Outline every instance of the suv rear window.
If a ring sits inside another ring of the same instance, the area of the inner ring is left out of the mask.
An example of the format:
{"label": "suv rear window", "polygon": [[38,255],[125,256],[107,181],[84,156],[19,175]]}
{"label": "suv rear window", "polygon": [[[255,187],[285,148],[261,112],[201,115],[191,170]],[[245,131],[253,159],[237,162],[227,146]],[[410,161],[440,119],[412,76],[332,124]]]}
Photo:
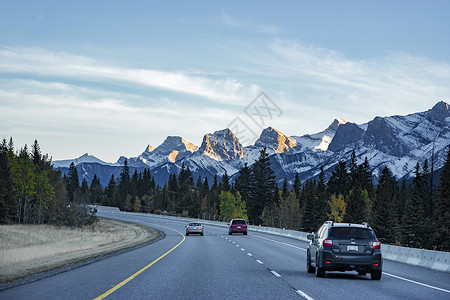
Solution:
{"label": "suv rear window", "polygon": [[246,221],[244,220],[233,220],[232,222],[233,226],[235,224],[246,224]]}
{"label": "suv rear window", "polygon": [[369,239],[367,240],[375,239],[375,236],[372,230],[368,229],[351,227],[332,227],[334,228],[330,228],[328,236],[330,238],[343,240],[358,239]]}

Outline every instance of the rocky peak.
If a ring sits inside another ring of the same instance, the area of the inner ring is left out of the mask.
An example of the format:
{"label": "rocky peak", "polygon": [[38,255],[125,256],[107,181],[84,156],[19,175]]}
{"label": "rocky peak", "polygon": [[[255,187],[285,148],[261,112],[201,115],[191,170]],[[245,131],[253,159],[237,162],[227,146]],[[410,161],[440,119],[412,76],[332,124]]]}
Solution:
{"label": "rocky peak", "polygon": [[341,119],[335,119],[325,131],[327,131],[336,132],[339,126],[348,123],[345,120]]}
{"label": "rocky peak", "polygon": [[434,121],[434,120],[442,122],[448,117],[450,117],[450,105],[443,101],[440,101],[429,110],[425,113],[427,113],[427,117],[430,121]]}
{"label": "rocky peak", "polygon": [[198,150],[198,146],[196,146],[193,144],[186,141],[182,138],[178,136],[168,136],[163,143],[156,148],[152,151],[151,152],[152,154],[161,155],[168,155],[172,153],[174,151],[178,151],[178,153],[185,152],[194,152]]}
{"label": "rocky peak", "polygon": [[331,142],[328,147],[328,150],[335,151],[333,152],[339,151],[361,139],[364,135],[364,130],[360,128],[357,124],[349,122],[339,125],[333,138]]}
{"label": "rocky peak", "polygon": [[267,127],[269,128],[264,129],[261,134],[259,139],[255,143],[255,147],[260,148],[266,147],[273,150],[276,153],[282,153],[290,151],[293,148],[297,146],[296,140],[271,127]]}
{"label": "rocky peak", "polygon": [[212,134],[205,134],[202,144],[199,149],[199,153],[210,157],[218,161],[235,159],[236,158],[243,158],[243,148],[238,139],[228,128],[223,130],[217,131]]}

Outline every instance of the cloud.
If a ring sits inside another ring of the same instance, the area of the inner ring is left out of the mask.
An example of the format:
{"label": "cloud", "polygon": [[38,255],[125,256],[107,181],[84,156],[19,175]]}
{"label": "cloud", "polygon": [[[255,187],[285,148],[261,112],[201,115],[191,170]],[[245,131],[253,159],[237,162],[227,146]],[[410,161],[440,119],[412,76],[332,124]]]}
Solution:
{"label": "cloud", "polygon": [[202,97],[220,103],[238,103],[244,99],[252,98],[255,93],[255,85],[246,86],[234,78],[226,78],[218,80],[191,74],[192,72],[173,71],[173,72],[148,69],[128,68],[113,65],[87,57],[64,53],[50,52],[42,49],[26,48],[19,48],[13,49],[2,47],[0,51],[0,69],[3,73],[30,74],[35,76],[64,78],[74,80],[80,80],[90,82],[97,82],[115,85],[129,85],[155,88]]}

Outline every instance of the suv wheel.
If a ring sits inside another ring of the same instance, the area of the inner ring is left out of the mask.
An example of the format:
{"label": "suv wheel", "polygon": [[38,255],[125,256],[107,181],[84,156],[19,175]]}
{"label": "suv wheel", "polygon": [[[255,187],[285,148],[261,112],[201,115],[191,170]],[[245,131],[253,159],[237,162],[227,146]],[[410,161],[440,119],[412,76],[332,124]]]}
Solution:
{"label": "suv wheel", "polygon": [[315,273],[316,277],[324,277],[325,275],[325,271],[324,269],[319,267],[319,263],[317,258],[316,257],[316,262]]}
{"label": "suv wheel", "polygon": [[309,251],[307,254],[307,273],[313,273],[315,272],[315,268],[311,266],[311,261]]}
{"label": "suv wheel", "polygon": [[232,232],[230,231],[227,233],[230,235],[232,235]]}
{"label": "suv wheel", "polygon": [[374,280],[379,280],[381,279],[382,271],[380,270],[376,270],[378,271],[372,271],[371,274],[371,279]]}

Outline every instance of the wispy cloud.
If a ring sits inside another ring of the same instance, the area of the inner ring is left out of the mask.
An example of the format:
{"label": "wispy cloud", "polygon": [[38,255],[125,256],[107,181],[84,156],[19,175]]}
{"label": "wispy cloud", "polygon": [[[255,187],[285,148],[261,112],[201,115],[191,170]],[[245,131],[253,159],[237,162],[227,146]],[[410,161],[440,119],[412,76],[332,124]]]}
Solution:
{"label": "wispy cloud", "polygon": [[249,99],[260,89],[254,85],[246,86],[234,78],[226,78],[218,80],[191,74],[193,72],[174,71],[173,72],[149,69],[129,68],[109,64],[87,57],[64,53],[50,52],[42,49],[24,48],[13,49],[2,47],[0,51],[0,70],[5,73],[31,74],[37,76],[57,77],[70,79],[121,85],[130,85],[157,88],[206,98],[211,101],[226,103],[238,103],[244,99]]}

